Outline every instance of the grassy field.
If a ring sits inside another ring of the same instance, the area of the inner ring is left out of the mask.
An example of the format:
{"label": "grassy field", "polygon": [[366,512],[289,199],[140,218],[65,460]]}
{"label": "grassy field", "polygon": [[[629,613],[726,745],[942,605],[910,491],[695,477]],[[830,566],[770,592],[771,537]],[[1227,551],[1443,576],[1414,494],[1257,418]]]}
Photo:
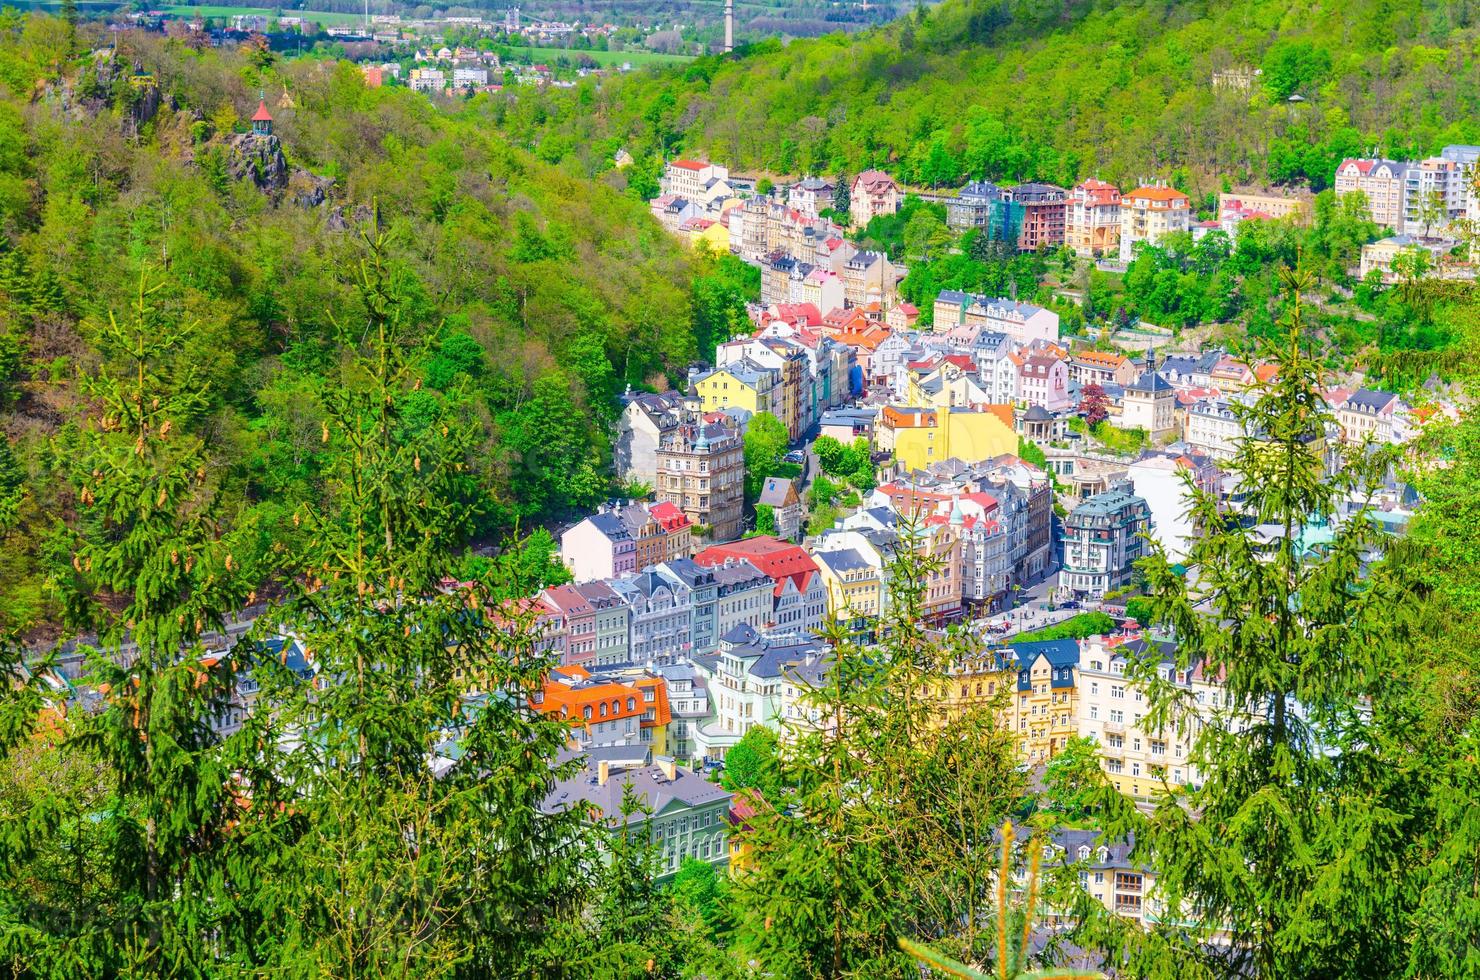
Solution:
{"label": "grassy field", "polygon": [[537,47],[510,47],[509,52],[515,60],[522,60],[525,55],[533,62],[554,61],[561,57],[566,57],[574,63],[583,55],[589,55],[593,61],[604,67],[620,65],[629,61],[635,68],[655,64],[674,64],[692,60],[691,56],[666,54],[640,50],[608,51]]}
{"label": "grassy field", "polygon": [[[270,8],[245,7],[203,4],[194,6],[188,5],[167,6],[161,9],[174,17],[187,18],[197,15],[209,18],[226,18],[234,16],[262,16],[270,18],[277,16],[279,12]],[[362,24],[363,18],[360,14],[283,9],[280,14],[291,17],[300,17],[304,20],[325,25]]]}

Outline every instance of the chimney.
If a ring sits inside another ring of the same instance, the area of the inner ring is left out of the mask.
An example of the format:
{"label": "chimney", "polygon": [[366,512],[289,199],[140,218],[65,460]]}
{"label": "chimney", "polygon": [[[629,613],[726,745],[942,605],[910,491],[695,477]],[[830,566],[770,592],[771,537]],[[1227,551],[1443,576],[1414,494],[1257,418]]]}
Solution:
{"label": "chimney", "polygon": [[675,760],[670,756],[656,756],[655,763],[662,772],[665,778],[671,781],[676,779],[677,774]]}
{"label": "chimney", "polygon": [[610,775],[610,762],[605,760],[599,761],[598,776],[598,785],[603,786],[607,783]]}

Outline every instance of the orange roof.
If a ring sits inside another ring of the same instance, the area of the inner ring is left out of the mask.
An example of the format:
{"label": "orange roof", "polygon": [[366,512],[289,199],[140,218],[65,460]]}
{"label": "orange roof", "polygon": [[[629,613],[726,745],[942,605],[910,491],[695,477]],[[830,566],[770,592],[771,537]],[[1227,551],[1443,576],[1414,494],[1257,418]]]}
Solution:
{"label": "orange roof", "polygon": [[653,709],[654,718],[650,719],[644,718],[641,722],[641,727],[649,728],[667,725],[671,722],[671,713],[665,680],[661,677],[644,677],[637,680],[636,685],[639,689],[645,691],[651,688],[654,692]]}
{"label": "orange roof", "polygon": [[265,104],[265,100],[259,102],[259,106],[252,117],[253,122],[263,121],[268,122],[274,121]]}
{"label": "orange roof", "polygon": [[[542,702],[532,705],[535,709],[547,714],[558,714],[574,726],[641,716],[646,712],[643,694],[639,687],[615,682],[597,683],[574,687],[554,679],[547,679],[543,689]],[[571,668],[561,668],[565,673],[570,674]],[[589,707],[591,713],[588,718],[585,713]],[[590,677],[587,673],[580,681]]]}
{"label": "orange roof", "polygon": [[994,415],[1006,426],[1010,429],[1014,427],[1015,423],[1014,414],[1014,407],[1010,404],[990,404],[984,407],[986,412]]}
{"label": "orange roof", "polygon": [[1084,363],[1102,365],[1108,367],[1118,367],[1127,361],[1125,355],[1119,353],[1093,350],[1081,350],[1074,355],[1075,359]]}
{"label": "orange roof", "polygon": [[922,428],[933,427],[936,423],[935,411],[928,409],[903,409],[885,405],[882,410],[882,421],[894,428]]}
{"label": "orange roof", "polygon": [[669,162],[671,167],[695,171],[704,169],[708,164],[697,161],[685,159],[680,159]]}
{"label": "orange roof", "polygon": [[839,332],[834,339],[839,342],[848,346],[857,347],[870,351],[878,347],[885,337],[874,336],[869,333],[852,331]]}
{"label": "orange roof", "polygon": [[1262,383],[1269,383],[1274,381],[1278,374],[1278,365],[1273,363],[1265,363],[1257,365],[1254,369],[1254,374],[1257,380]]}
{"label": "orange roof", "polygon": [[1179,201],[1186,202],[1190,199],[1184,194],[1171,188],[1143,186],[1124,196],[1130,198],[1157,201],[1172,202]]}

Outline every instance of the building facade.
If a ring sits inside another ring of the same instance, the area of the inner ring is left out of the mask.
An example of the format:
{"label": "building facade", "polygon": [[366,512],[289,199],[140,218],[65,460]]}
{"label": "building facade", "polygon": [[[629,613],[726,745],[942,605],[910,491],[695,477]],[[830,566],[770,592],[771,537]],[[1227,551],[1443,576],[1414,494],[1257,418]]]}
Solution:
{"label": "building facade", "polygon": [[1060,585],[1076,594],[1102,598],[1105,593],[1130,584],[1134,562],[1145,554],[1145,543],[1142,536],[1150,530],[1150,511],[1144,500],[1125,490],[1112,490],[1096,495],[1083,502],[1070,513],[1064,523]]}

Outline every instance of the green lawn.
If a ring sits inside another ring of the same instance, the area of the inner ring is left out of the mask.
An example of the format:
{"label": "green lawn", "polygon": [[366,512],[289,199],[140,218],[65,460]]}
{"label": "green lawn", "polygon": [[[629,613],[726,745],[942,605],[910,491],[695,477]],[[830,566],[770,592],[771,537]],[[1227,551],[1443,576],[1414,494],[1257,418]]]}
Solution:
{"label": "green lawn", "polygon": [[[209,18],[226,18],[234,16],[264,16],[270,18],[278,16],[279,12],[271,8],[247,7],[202,4],[198,5],[177,5],[162,8],[166,13],[176,17],[187,18],[197,15]],[[306,21],[327,25],[350,24],[363,24],[363,16],[359,14],[316,11],[282,9],[280,15],[301,18]]]}
{"label": "green lawn", "polygon": [[583,55],[589,55],[592,60],[603,67],[617,66],[629,61],[635,68],[655,64],[676,64],[692,60],[691,56],[666,54],[640,50],[628,50],[612,52],[596,50],[581,50],[561,48],[533,47],[509,47],[509,51],[513,59],[521,61],[527,56],[531,62],[554,61],[562,56],[574,63]]}

